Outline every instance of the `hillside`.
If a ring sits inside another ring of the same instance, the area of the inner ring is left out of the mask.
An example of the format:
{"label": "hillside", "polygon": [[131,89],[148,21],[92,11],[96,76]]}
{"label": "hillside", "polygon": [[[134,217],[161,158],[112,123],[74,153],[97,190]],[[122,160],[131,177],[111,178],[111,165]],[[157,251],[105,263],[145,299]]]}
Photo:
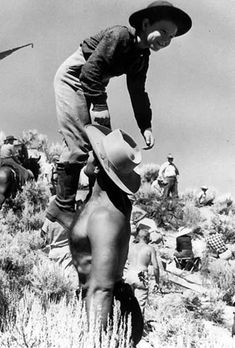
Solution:
{"label": "hillside", "polygon": [[[235,291],[235,260],[225,261],[211,258],[206,252],[203,257],[201,270],[192,274],[186,271],[180,273],[174,266],[173,255],[175,247],[175,233],[180,226],[198,226],[202,232],[202,238],[206,236],[210,229],[216,229],[223,234],[225,242],[233,245],[235,238],[235,209],[233,201],[226,211],[228,197],[217,196],[213,207],[197,208],[195,192],[182,193],[177,201],[162,202],[158,192],[152,191],[150,183],[145,182],[136,196],[132,198],[134,203],[147,211],[147,216],[155,220],[165,242],[155,246],[166,263],[168,270],[193,284],[199,284],[203,291],[193,291],[172,281],[168,273],[161,271],[160,289],[155,289],[153,283],[150,284],[150,296],[146,311],[145,335],[140,343],[139,347],[232,347],[234,342],[231,337],[232,315]],[[0,343],[1,347],[88,347],[92,347],[92,342],[97,339],[96,330],[87,332],[87,324],[81,301],[75,299],[73,283],[64,276],[59,266],[49,259],[46,252],[47,236],[41,236],[41,229],[50,195],[48,187],[42,179],[35,183],[27,184],[22,193],[18,194],[15,200],[7,202],[1,211],[0,272],[0,294],[1,332]],[[124,337],[117,342],[104,334],[102,347],[128,347],[128,342]]]}

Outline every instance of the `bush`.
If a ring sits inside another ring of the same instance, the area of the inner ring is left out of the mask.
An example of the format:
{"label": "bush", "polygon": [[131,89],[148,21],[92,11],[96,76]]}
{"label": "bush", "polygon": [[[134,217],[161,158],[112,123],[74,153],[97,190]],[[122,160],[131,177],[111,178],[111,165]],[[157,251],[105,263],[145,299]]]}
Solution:
{"label": "bush", "polygon": [[145,164],[140,167],[138,171],[141,177],[141,182],[142,184],[147,183],[151,184],[153,181],[157,179],[160,167],[160,166],[154,163],[148,163],[150,164]]}
{"label": "bush", "polygon": [[129,318],[126,326],[120,319],[120,310],[117,303],[114,308],[114,312],[113,327],[108,326],[106,332],[100,329],[100,321],[92,318],[89,328],[83,301],[74,298],[68,303],[65,297],[58,304],[52,301],[48,303],[46,310],[39,299],[29,290],[25,290],[24,297],[16,304],[16,320],[12,322],[5,321],[5,331],[0,337],[0,346],[3,348],[35,347],[42,348],[48,347],[67,348],[87,347],[106,348],[130,348],[130,337],[131,331]]}
{"label": "bush", "polygon": [[209,272],[208,276],[212,283],[212,286],[217,287],[221,290],[223,298],[227,303],[228,304],[233,305],[234,301],[235,291],[235,264],[233,263],[229,263],[228,261],[224,260],[217,260],[209,264],[208,268]]}
{"label": "bush", "polygon": [[200,209],[196,207],[194,203],[190,201],[186,201],[186,202],[183,208],[183,218],[182,223],[184,226],[191,227],[201,225],[199,224],[203,222],[203,219],[200,212]]}
{"label": "bush", "polygon": [[35,294],[38,295],[42,302],[42,303],[47,304],[48,301],[51,300],[58,302],[61,298],[65,296],[69,297],[73,289],[72,285],[66,277],[61,267],[57,264],[50,260],[45,256],[41,255],[37,260],[30,273],[26,276],[30,283],[30,287]]}
{"label": "bush", "polygon": [[43,182],[39,181],[40,182],[30,182],[26,184],[21,192],[18,192],[15,198],[9,200],[5,203],[1,212],[2,216],[1,224],[7,226],[8,233],[14,234],[20,231],[20,232],[40,229],[43,224],[45,216],[45,210],[49,201],[50,193],[48,188]]}
{"label": "bush", "polygon": [[211,220],[211,224],[210,228],[223,235],[225,243],[232,243],[232,245],[235,241],[235,215],[231,215],[233,214],[227,216],[216,214],[218,215],[214,215],[213,219]]}
{"label": "bush", "polygon": [[0,265],[1,269],[7,272],[11,279],[14,278],[14,282],[21,283],[19,282],[27,283],[25,277],[31,270],[34,264],[37,257],[36,250],[40,248],[44,240],[40,236],[40,231],[32,231],[30,232],[19,232],[16,234],[12,235],[6,232],[2,232],[0,243]]}

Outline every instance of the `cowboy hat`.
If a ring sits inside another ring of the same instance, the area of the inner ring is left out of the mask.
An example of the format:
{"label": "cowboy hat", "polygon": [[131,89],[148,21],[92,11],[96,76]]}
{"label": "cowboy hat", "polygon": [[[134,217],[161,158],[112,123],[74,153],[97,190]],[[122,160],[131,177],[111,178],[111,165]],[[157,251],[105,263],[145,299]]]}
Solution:
{"label": "cowboy hat", "polygon": [[171,20],[177,27],[177,31],[175,36],[179,36],[184,34],[191,29],[192,23],[190,16],[180,9],[173,6],[170,2],[158,0],[159,1],[155,1],[143,9],[133,13],[129,18],[129,23],[134,27],[138,27],[144,18],[150,18],[154,20]]}
{"label": "cowboy hat", "polygon": [[145,211],[141,208],[135,205],[134,205],[132,209],[131,217],[131,221],[134,223],[137,223],[147,215],[147,212]]}
{"label": "cowboy hat", "polygon": [[13,140],[17,140],[17,138],[16,138],[12,135],[8,135],[5,140],[6,141]]}
{"label": "cowboy hat", "polygon": [[201,189],[204,190],[208,190],[208,187],[206,186],[201,186]]}
{"label": "cowboy hat", "polygon": [[154,220],[145,217],[139,221],[137,225],[138,228],[141,229],[148,230],[149,233],[156,231],[157,231],[157,226]]}
{"label": "cowboy hat", "polygon": [[178,231],[175,236],[176,238],[184,235],[187,235],[193,232],[193,229],[191,228],[184,227],[180,227],[178,230]]}
{"label": "cowboy hat", "polygon": [[102,167],[110,178],[120,189],[129,194],[135,193],[139,189],[140,183],[140,175],[134,170],[136,166],[140,164],[141,160],[141,152],[132,138],[125,132],[119,129],[112,131],[107,127],[96,125],[88,125],[86,128],[86,132],[92,147]]}

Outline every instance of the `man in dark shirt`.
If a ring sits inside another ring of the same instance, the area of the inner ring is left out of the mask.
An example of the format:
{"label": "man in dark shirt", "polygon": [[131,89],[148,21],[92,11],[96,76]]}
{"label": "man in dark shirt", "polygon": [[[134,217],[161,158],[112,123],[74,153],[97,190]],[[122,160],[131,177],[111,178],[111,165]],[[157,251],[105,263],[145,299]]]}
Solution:
{"label": "man in dark shirt", "polygon": [[151,124],[152,113],[148,96],[145,90],[146,73],[148,69],[150,50],[157,51],[168,46],[173,38],[184,34],[192,27],[191,19],[187,14],[166,1],[156,1],[146,8],[132,14],[129,19],[132,29],[125,26],[116,26],[106,29],[91,37],[84,40],[76,52],[72,55],[61,65],[56,74],[54,83],[55,91],[57,114],[60,130],[66,144],[65,149],[61,156],[58,166],[58,181],[56,198],[51,204],[47,212],[47,218],[53,221],[58,221],[66,227],[70,225],[73,219],[75,198],[79,173],[88,157],[90,145],[83,127],[91,123],[110,127],[110,118],[107,101],[106,87],[111,77],[125,74],[127,78],[127,85],[135,117],[148,149],[152,148],[154,144],[154,138],[152,133]]}

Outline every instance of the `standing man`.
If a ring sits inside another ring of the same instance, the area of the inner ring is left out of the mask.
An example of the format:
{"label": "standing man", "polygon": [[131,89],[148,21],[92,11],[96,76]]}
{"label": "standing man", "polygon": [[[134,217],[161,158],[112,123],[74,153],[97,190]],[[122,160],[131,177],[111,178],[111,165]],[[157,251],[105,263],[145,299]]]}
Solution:
{"label": "standing man", "polygon": [[149,235],[149,231],[145,229],[141,229],[137,228],[137,243],[133,243],[130,245],[128,257],[127,266],[126,281],[132,286],[135,295],[139,303],[143,315],[144,314],[146,302],[147,302],[149,291],[149,266],[152,265],[156,284],[159,284],[159,267],[157,259],[157,253],[154,247],[147,244],[150,242]]}
{"label": "standing man", "polygon": [[122,75],[126,75],[127,87],[132,105],[135,118],[148,150],[154,146],[154,139],[151,122],[152,114],[149,98],[145,88],[145,84],[149,63],[150,52],[156,52],[169,46],[172,40],[188,32],[192,25],[191,17],[182,10],[174,6],[170,2],[159,0],[152,3],[145,8],[135,12],[129,17],[129,22],[132,28],[121,25],[112,26],[82,40],[77,50],[61,64],[56,74],[54,82],[57,115],[60,131],[65,141],[65,147],[57,167],[58,179],[56,197],[48,208],[47,216],[52,222],[56,221],[63,224],[65,228],[69,228],[73,220],[75,209],[75,199],[78,183],[79,173],[88,158],[88,153],[91,148],[85,132],[85,126],[91,123],[111,127],[106,88],[111,78]]}
{"label": "standing man", "polygon": [[171,193],[172,198],[178,198],[178,184],[177,177],[179,174],[178,168],[176,166],[173,162],[174,158],[173,158],[172,154],[168,154],[167,158],[167,162],[163,163],[160,168],[159,173],[159,180],[163,181],[165,185],[164,187],[163,196],[162,194],[163,199],[169,198]]}
{"label": "standing man", "polygon": [[70,230],[70,246],[73,262],[77,270],[82,294],[85,298],[88,318],[92,311],[95,319],[98,315],[104,330],[107,326],[108,318],[112,312],[113,304],[113,297],[120,301],[120,308],[123,315],[132,313],[132,339],[136,345],[142,336],[143,322],[141,312],[137,301],[133,294],[131,287],[123,282],[122,278],[124,266],[127,258],[130,235],[130,219],[132,207],[128,195],[133,194],[140,188],[140,175],[134,170],[141,161],[141,153],[133,139],[123,131],[117,129],[113,131],[103,126],[87,125],[86,131],[93,150],[90,154],[84,172],[94,184],[90,198],[81,211],[77,212]]}

